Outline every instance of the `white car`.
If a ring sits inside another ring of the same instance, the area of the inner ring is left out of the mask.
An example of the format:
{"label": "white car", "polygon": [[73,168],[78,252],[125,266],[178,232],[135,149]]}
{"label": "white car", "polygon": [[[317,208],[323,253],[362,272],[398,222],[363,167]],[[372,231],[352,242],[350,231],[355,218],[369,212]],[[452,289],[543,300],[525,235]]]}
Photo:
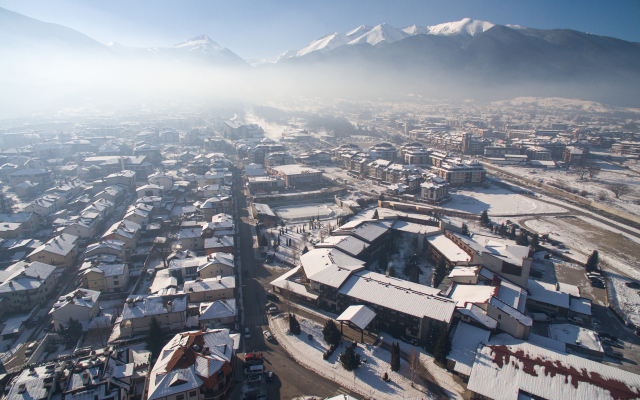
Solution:
{"label": "white car", "polygon": [[267,330],[263,331],[263,334],[266,339],[270,341],[271,339],[272,341],[273,337],[271,333]]}
{"label": "white car", "polygon": [[251,336],[250,331],[248,327],[245,327],[244,332],[244,336],[246,340],[247,338],[247,340],[251,338]]}

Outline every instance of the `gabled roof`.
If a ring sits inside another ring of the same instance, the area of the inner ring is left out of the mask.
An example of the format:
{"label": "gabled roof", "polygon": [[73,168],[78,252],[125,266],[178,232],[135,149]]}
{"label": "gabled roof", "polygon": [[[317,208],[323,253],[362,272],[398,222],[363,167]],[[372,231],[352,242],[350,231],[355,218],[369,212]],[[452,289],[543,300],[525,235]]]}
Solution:
{"label": "gabled roof", "polygon": [[73,249],[77,247],[77,238],[79,237],[64,233],[56,237],[55,237],[44,244],[35,249],[29,256],[31,256],[42,251],[48,252],[54,254],[65,256],[70,253]]}

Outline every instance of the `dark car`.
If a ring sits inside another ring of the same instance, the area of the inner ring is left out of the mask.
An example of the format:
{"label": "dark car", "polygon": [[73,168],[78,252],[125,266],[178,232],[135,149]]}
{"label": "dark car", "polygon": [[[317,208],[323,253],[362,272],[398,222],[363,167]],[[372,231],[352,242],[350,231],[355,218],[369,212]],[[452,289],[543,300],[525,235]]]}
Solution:
{"label": "dark car", "polygon": [[604,289],[605,287],[604,283],[602,281],[598,280],[591,280],[591,286],[594,287]]}
{"label": "dark car", "polygon": [[268,371],[266,374],[266,382],[272,382],[275,374],[274,373],[273,371]]}
{"label": "dark car", "polygon": [[267,299],[274,302],[279,302],[279,300],[278,296],[272,293],[267,293],[266,296]]}
{"label": "dark car", "polygon": [[532,269],[530,271],[530,276],[538,278],[542,278],[543,276],[543,272],[538,270]]}
{"label": "dark car", "polygon": [[630,288],[636,289],[640,289],[640,283],[635,281],[630,281],[632,282],[625,282],[625,285]]}

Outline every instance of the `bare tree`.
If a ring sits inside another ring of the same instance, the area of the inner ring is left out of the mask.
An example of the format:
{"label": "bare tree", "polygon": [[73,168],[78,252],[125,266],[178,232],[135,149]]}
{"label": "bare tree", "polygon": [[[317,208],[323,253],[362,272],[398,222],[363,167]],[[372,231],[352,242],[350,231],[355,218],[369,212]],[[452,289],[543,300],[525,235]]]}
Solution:
{"label": "bare tree", "polygon": [[92,328],[88,330],[85,336],[88,342],[89,341],[94,345],[99,345],[102,347],[106,347],[108,343],[108,340],[112,332],[112,326],[105,321],[101,320],[94,323]]}
{"label": "bare tree", "polygon": [[588,171],[589,173],[589,177],[592,178],[593,178],[598,175],[601,171],[601,167],[595,162],[590,162],[587,166]]}
{"label": "bare tree", "polygon": [[606,188],[611,191],[614,195],[616,199],[620,198],[620,197],[631,193],[633,191],[632,190],[628,185],[620,183],[612,183],[608,185],[607,184]]}
{"label": "bare tree", "polygon": [[580,181],[581,179],[582,181],[589,171],[586,165],[575,165],[573,168],[573,172],[580,177]]}
{"label": "bare tree", "polygon": [[292,311],[293,307],[293,303],[294,297],[289,281],[286,281],[283,288],[281,289],[282,303],[282,311],[288,315],[290,315]]}
{"label": "bare tree", "polygon": [[418,351],[414,347],[410,352],[407,359],[408,360],[407,364],[408,364],[411,383],[412,388],[416,378],[425,376],[426,367],[420,358]]}

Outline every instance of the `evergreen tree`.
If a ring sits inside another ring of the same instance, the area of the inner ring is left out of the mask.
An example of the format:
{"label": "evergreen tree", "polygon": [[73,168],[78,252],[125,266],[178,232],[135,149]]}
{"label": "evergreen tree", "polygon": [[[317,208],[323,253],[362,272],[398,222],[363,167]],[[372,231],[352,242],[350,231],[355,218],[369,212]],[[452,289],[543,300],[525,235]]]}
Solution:
{"label": "evergreen tree", "polygon": [[392,349],[393,353],[391,367],[392,371],[398,371],[400,368],[401,356],[400,351],[399,342],[395,343],[392,343]]}
{"label": "evergreen tree", "polygon": [[436,361],[442,364],[446,364],[446,359],[451,349],[451,343],[447,329],[446,325],[442,323],[440,330],[434,352],[434,357]]}
{"label": "evergreen tree", "polygon": [[534,252],[538,250],[540,246],[540,243],[539,236],[537,233],[533,235],[529,243],[529,246]]}
{"label": "evergreen tree", "polygon": [[433,323],[433,326],[432,324],[427,332],[427,336],[425,342],[425,350],[430,353],[433,354],[435,350],[438,339],[439,330],[437,325]]}
{"label": "evergreen tree", "polygon": [[483,210],[480,217],[480,223],[485,227],[489,227],[491,223],[491,222],[488,216],[488,212],[487,210]]}
{"label": "evergreen tree", "polygon": [[410,282],[419,283],[419,272],[418,268],[414,268],[410,270],[409,280]]}
{"label": "evergreen tree", "polygon": [[468,227],[466,223],[462,223],[461,229],[462,231],[462,235],[469,236],[470,236],[470,233]]}
{"label": "evergreen tree", "polygon": [[447,268],[446,261],[442,258],[441,258],[436,266],[434,273],[433,280],[434,287],[438,287],[442,282],[446,276]]}
{"label": "evergreen tree", "polygon": [[394,367],[395,365],[395,354],[396,350],[395,343],[392,343],[391,351],[390,366],[392,371],[395,371]]}
{"label": "evergreen tree", "polygon": [[526,231],[522,230],[521,230],[519,235],[517,236],[516,240],[516,244],[522,246],[527,246],[528,244],[528,235]]}
{"label": "evergreen tree", "polygon": [[388,268],[389,276],[391,277],[395,277],[396,275],[395,271],[395,267],[392,266]]}
{"label": "evergreen tree", "polygon": [[64,340],[68,346],[75,346],[80,338],[82,334],[82,326],[78,320],[70,318],[66,326],[62,327],[61,331],[61,335]]}
{"label": "evergreen tree", "polygon": [[512,225],[510,231],[509,236],[513,239],[517,238],[516,237],[516,229],[515,225]]}
{"label": "evergreen tree", "polygon": [[301,331],[301,329],[298,321],[294,314],[289,314],[289,329],[292,334],[299,335]]}
{"label": "evergreen tree", "polygon": [[302,254],[305,254],[309,251],[306,245],[305,246],[302,251]]}
{"label": "evergreen tree", "polygon": [[378,219],[379,219],[378,209],[377,208],[374,212],[374,213],[372,218],[377,220]]}
{"label": "evergreen tree", "polygon": [[149,330],[147,335],[145,339],[146,345],[146,349],[150,351],[152,360],[156,359],[163,347],[165,343],[165,333],[157,319],[154,317],[152,317],[149,322]]}
{"label": "evergreen tree", "polygon": [[598,250],[594,250],[590,256],[589,257],[586,264],[585,263],[585,268],[587,272],[593,272],[598,270],[599,256]]}
{"label": "evergreen tree", "polygon": [[360,355],[356,354],[352,346],[347,346],[344,352],[340,355],[339,359],[345,370],[352,371],[361,365]]}
{"label": "evergreen tree", "polygon": [[341,336],[341,332],[337,328],[332,320],[328,320],[324,327],[322,332],[325,342],[330,345],[336,345],[339,343]]}

